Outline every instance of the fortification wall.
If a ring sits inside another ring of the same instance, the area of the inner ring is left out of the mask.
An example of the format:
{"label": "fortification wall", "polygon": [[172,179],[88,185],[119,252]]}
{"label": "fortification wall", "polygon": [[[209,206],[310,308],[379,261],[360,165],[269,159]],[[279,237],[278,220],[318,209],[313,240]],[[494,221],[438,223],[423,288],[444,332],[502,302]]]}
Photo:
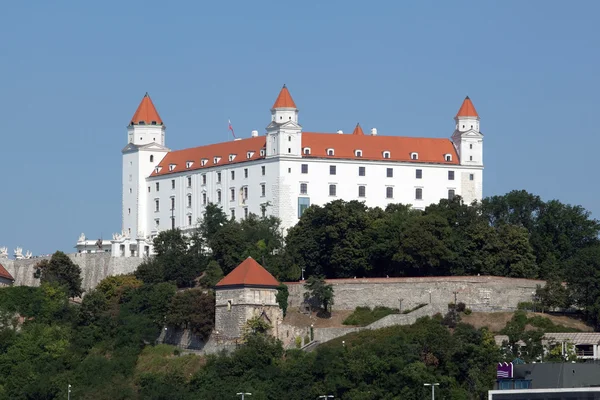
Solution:
{"label": "fortification wall", "polygon": [[[114,275],[126,274],[134,272],[143,259],[135,257],[113,257],[108,253],[76,253],[67,255],[82,269],[82,285],[85,290],[93,288],[103,279],[109,276]],[[21,286],[39,286],[39,279],[34,278],[35,265],[43,259],[48,259],[51,257],[41,257],[39,258],[20,260],[2,259],[0,262],[13,277],[15,280],[14,285]]]}
{"label": "fortification wall", "polygon": [[[454,301],[456,291],[456,301],[465,303],[467,307],[475,311],[506,311],[515,310],[519,302],[531,301],[537,285],[544,285],[545,281],[487,276],[457,277],[378,278],[352,279],[335,279],[326,281],[334,287],[334,303],[333,310],[353,310],[359,306],[367,306],[371,307],[382,306],[399,309],[402,298],[402,310],[410,309],[420,304],[431,304],[435,307],[443,307]],[[285,283],[289,289],[288,307],[298,309],[302,305],[305,289],[302,282]]]}

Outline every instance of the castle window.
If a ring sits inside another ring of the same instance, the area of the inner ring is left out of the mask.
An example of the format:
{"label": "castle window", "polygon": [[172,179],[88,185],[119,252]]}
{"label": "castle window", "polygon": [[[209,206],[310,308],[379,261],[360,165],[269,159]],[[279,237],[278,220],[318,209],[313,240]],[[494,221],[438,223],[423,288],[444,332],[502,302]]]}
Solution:
{"label": "castle window", "polygon": [[247,158],[249,159],[253,157],[254,153],[253,151],[249,151],[248,153],[247,151]]}
{"label": "castle window", "polygon": [[362,157],[362,150],[355,150],[355,156],[358,157]]}
{"label": "castle window", "polygon": [[247,218],[248,216],[248,209],[246,206],[244,209],[244,218]]}
{"label": "castle window", "polygon": [[327,155],[330,156],[334,156],[334,149],[330,149],[332,148],[328,149],[327,150]]}
{"label": "castle window", "polygon": [[[232,307],[232,300],[228,300],[227,303],[227,311],[231,311]],[[233,209],[232,212],[233,214]]]}
{"label": "castle window", "polygon": [[288,136],[288,142],[291,142],[292,140],[291,136]]}
{"label": "castle window", "polygon": [[171,185],[172,189],[175,189],[175,180],[173,180],[175,179],[171,180]]}
{"label": "castle window", "polygon": [[265,156],[265,151],[266,150],[262,149],[260,151],[260,156],[263,157]]}
{"label": "castle window", "polygon": [[310,155],[311,153],[311,149],[308,147],[304,148],[303,151],[304,155]]}
{"label": "castle window", "polygon": [[235,154],[230,154],[229,156],[229,160],[230,162],[234,161],[234,160],[236,156]]}
{"label": "castle window", "polygon": [[448,180],[454,180],[454,171],[448,171]]}
{"label": "castle window", "polygon": [[160,188],[160,183],[158,182],[157,181],[155,185],[156,187],[156,192],[158,192]]}
{"label": "castle window", "polygon": [[204,193],[202,193],[202,201],[203,205],[206,205],[207,203],[207,195],[204,191]]}
{"label": "castle window", "polygon": [[421,169],[417,169],[416,172],[416,179],[422,179],[422,171]]}
{"label": "castle window", "polygon": [[248,168],[245,168],[244,171],[244,177],[247,178],[248,178]]}
{"label": "castle window", "polygon": [[154,155],[150,155],[150,162],[154,162]]}
{"label": "castle window", "polygon": [[208,162],[208,159],[203,158],[201,161],[201,166],[205,166]]}
{"label": "castle window", "polygon": [[361,185],[361,186],[358,187],[358,197],[364,198],[366,195],[366,187]]}
{"label": "castle window", "polygon": [[175,208],[175,197],[171,197],[170,200],[171,198],[171,210],[174,210]]}
{"label": "castle window", "polygon": [[217,203],[219,203],[220,204],[222,200],[222,197],[221,190],[217,190]]}
{"label": "castle window", "polygon": [[386,187],[386,198],[391,199],[393,198],[393,187]]}
{"label": "castle window", "polygon": [[231,180],[235,180],[235,171],[231,171]]}
{"label": "castle window", "polygon": [[452,161],[452,156],[449,154],[445,154],[444,159],[445,157],[445,161],[449,162]]}
{"label": "castle window", "polygon": [[307,183],[301,183],[300,186],[300,194],[307,194]]}
{"label": "castle window", "polygon": [[170,164],[169,167],[169,171],[173,171],[175,169],[176,165],[177,164]]}
{"label": "castle window", "polygon": [[471,144],[469,144],[469,148],[472,149],[473,149],[473,145]]}
{"label": "castle window", "polygon": [[158,166],[155,168],[155,172],[156,174],[160,173],[160,172],[162,169],[162,167]]}
{"label": "castle window", "polygon": [[455,190],[453,189],[449,189],[448,192],[448,200],[453,200],[455,196]]}
{"label": "castle window", "polygon": [[265,197],[266,195],[266,186],[265,184],[261,184],[261,197]]}
{"label": "castle window", "polygon": [[191,226],[192,224],[192,216],[190,215],[188,215],[188,226]]}
{"label": "castle window", "polygon": [[385,159],[389,159],[390,157],[390,152],[388,151],[384,151],[383,154],[383,158]]}
{"label": "castle window", "polygon": [[160,210],[160,203],[159,199],[156,199],[155,202],[155,212],[159,212]]}
{"label": "castle window", "polygon": [[288,148],[288,154],[291,154],[291,148]]}
{"label": "castle window", "polygon": [[418,160],[418,153],[416,152],[412,152],[411,155],[411,160]]}
{"label": "castle window", "polygon": [[192,196],[193,195],[189,194],[187,196],[187,207],[190,208],[192,207]]}
{"label": "castle window", "polygon": [[193,177],[189,176],[187,178],[187,186],[188,188],[192,186],[192,178]]}
{"label": "castle window", "polygon": [[417,188],[415,191],[415,199],[418,200],[422,200],[422,188]]}
{"label": "castle window", "polygon": [[266,173],[266,168],[265,166],[261,166],[261,174],[264,176]]}
{"label": "castle window", "polygon": [[187,161],[186,164],[186,168],[188,168],[188,169],[193,165],[193,161]]}
{"label": "castle window", "polygon": [[218,164],[220,161],[220,157],[214,157],[213,159],[213,163],[216,164]]}
{"label": "castle window", "polygon": [[235,188],[231,188],[230,191],[230,201],[235,201]]}
{"label": "castle window", "polygon": [[234,219],[235,219],[235,209],[231,209],[230,212],[231,210],[231,218]]}
{"label": "castle window", "polygon": [[330,175],[336,175],[336,167],[335,165],[331,165],[330,168]]}
{"label": "castle window", "polygon": [[386,177],[390,178],[393,177],[393,168],[387,168],[386,171]]}
{"label": "castle window", "polygon": [[359,174],[357,175],[361,176],[365,176],[366,174],[366,168],[364,166],[360,166],[359,169]]}
{"label": "castle window", "polygon": [[221,172],[217,172],[217,183],[221,183]]}
{"label": "castle window", "polygon": [[148,193],[152,192],[151,191],[151,187],[149,185],[148,187],[147,190],[148,188]]}
{"label": "castle window", "polygon": [[329,187],[329,196],[336,196],[336,185],[334,184],[330,184]]}
{"label": "castle window", "polygon": [[473,161],[473,156],[468,156],[470,157],[470,161]]}
{"label": "castle window", "polygon": [[301,173],[303,174],[307,174],[308,172],[308,164],[301,164]]}
{"label": "castle window", "polygon": [[473,181],[474,179],[474,174],[470,174],[469,176],[469,180]]}

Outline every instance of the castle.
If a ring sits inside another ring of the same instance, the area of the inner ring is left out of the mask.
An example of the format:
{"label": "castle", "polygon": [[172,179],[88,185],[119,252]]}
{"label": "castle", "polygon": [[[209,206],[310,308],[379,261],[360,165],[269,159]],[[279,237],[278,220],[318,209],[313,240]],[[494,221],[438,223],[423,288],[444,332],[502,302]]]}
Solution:
{"label": "castle", "polygon": [[[153,253],[152,240],[161,230],[179,228],[186,232],[192,230],[208,203],[218,204],[232,218],[244,218],[250,214],[278,216],[285,230],[296,224],[306,208],[313,204],[322,205],[336,199],[363,201],[369,207],[383,207],[391,203],[412,204],[414,208],[421,209],[442,199],[460,195],[468,203],[482,198],[483,170],[483,136],[480,130],[480,119],[471,100],[466,97],[455,117],[454,132],[450,138],[423,138],[379,135],[375,128],[366,134],[358,123],[351,134],[338,133],[305,132],[299,122],[299,111],[287,87],[284,85],[271,109],[271,117],[264,136],[255,131],[247,138],[175,151],[166,148],[166,128],[149,95],[145,95],[127,127],[127,144],[123,150],[122,185],[122,230],[111,239],[111,254],[116,257],[143,257]],[[84,240],[77,244],[84,251],[90,247]]]}

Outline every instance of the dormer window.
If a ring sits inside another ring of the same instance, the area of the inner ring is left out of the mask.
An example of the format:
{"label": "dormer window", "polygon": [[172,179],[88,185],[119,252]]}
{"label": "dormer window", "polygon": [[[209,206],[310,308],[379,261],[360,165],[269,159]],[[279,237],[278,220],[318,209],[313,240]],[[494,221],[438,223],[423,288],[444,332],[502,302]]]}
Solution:
{"label": "dormer window", "polygon": [[230,154],[229,157],[229,162],[235,161],[234,160],[236,156],[235,154]]}
{"label": "dormer window", "polygon": [[411,160],[418,160],[418,154],[417,152],[413,152],[410,154]]}
{"label": "dormer window", "polygon": [[162,168],[163,167],[157,166],[155,169],[155,173],[158,173],[156,174],[160,173],[160,172]]}
{"label": "dormer window", "polygon": [[144,121],[140,121],[139,120],[138,125],[145,125],[145,122]]}
{"label": "dormer window", "polygon": [[309,147],[305,147],[303,150],[303,154],[306,155],[310,155],[311,153],[311,149]]}
{"label": "dormer window", "polygon": [[330,148],[328,149],[327,150],[327,155],[330,156],[334,156],[334,149]]}
{"label": "dormer window", "polygon": [[383,158],[385,159],[389,159],[390,157],[390,151],[383,151]]}
{"label": "dormer window", "polygon": [[355,150],[355,156],[358,157],[362,157],[362,150]]}
{"label": "dormer window", "polygon": [[445,154],[444,157],[445,161],[449,162],[452,161],[452,155],[450,154]]}
{"label": "dormer window", "polygon": [[155,121],[151,121],[151,125],[157,125],[157,122]]}
{"label": "dormer window", "polygon": [[176,165],[177,164],[169,164],[169,171],[173,171],[175,169]]}
{"label": "dormer window", "polygon": [[188,168],[188,169],[192,167],[193,163],[193,161],[187,161],[186,164],[186,168]]}
{"label": "dormer window", "polygon": [[266,150],[262,149],[260,151],[260,156],[263,157],[265,156],[265,151]]}
{"label": "dormer window", "polygon": [[208,159],[204,158],[202,159],[201,160],[201,166],[205,166],[208,162]]}
{"label": "dormer window", "polygon": [[254,151],[250,151],[248,152],[247,153],[247,157],[248,159],[252,158],[255,153]]}
{"label": "dormer window", "polygon": [[214,157],[213,159],[213,163],[216,164],[218,164],[220,161],[221,157]]}

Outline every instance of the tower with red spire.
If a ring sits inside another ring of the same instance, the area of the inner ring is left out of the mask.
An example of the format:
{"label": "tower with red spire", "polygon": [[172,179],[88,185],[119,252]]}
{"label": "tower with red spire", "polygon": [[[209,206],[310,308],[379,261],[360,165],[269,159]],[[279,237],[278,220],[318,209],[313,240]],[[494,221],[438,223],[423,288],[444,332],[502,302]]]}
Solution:
{"label": "tower with red spire", "polygon": [[462,104],[455,117],[455,130],[451,138],[459,158],[460,165],[477,168],[471,172],[464,172],[465,176],[461,177],[462,187],[461,192],[464,198],[469,198],[482,199],[483,147],[483,135],[480,131],[480,118],[469,96],[466,96]]}
{"label": "tower with red spire", "polygon": [[142,99],[127,127],[127,133],[128,143],[122,151],[123,160],[122,171],[122,231],[117,240],[113,240],[112,254],[116,256],[134,257],[142,257],[149,254],[151,245],[148,241],[151,234],[147,216],[150,210],[146,178],[147,178],[170,150],[165,147],[165,126],[147,92]]}
{"label": "tower with red spire", "polygon": [[298,109],[286,85],[284,84],[271,110],[271,121],[267,128],[266,157],[278,157],[282,156],[291,157],[301,157],[302,137],[302,128],[298,121]]}

